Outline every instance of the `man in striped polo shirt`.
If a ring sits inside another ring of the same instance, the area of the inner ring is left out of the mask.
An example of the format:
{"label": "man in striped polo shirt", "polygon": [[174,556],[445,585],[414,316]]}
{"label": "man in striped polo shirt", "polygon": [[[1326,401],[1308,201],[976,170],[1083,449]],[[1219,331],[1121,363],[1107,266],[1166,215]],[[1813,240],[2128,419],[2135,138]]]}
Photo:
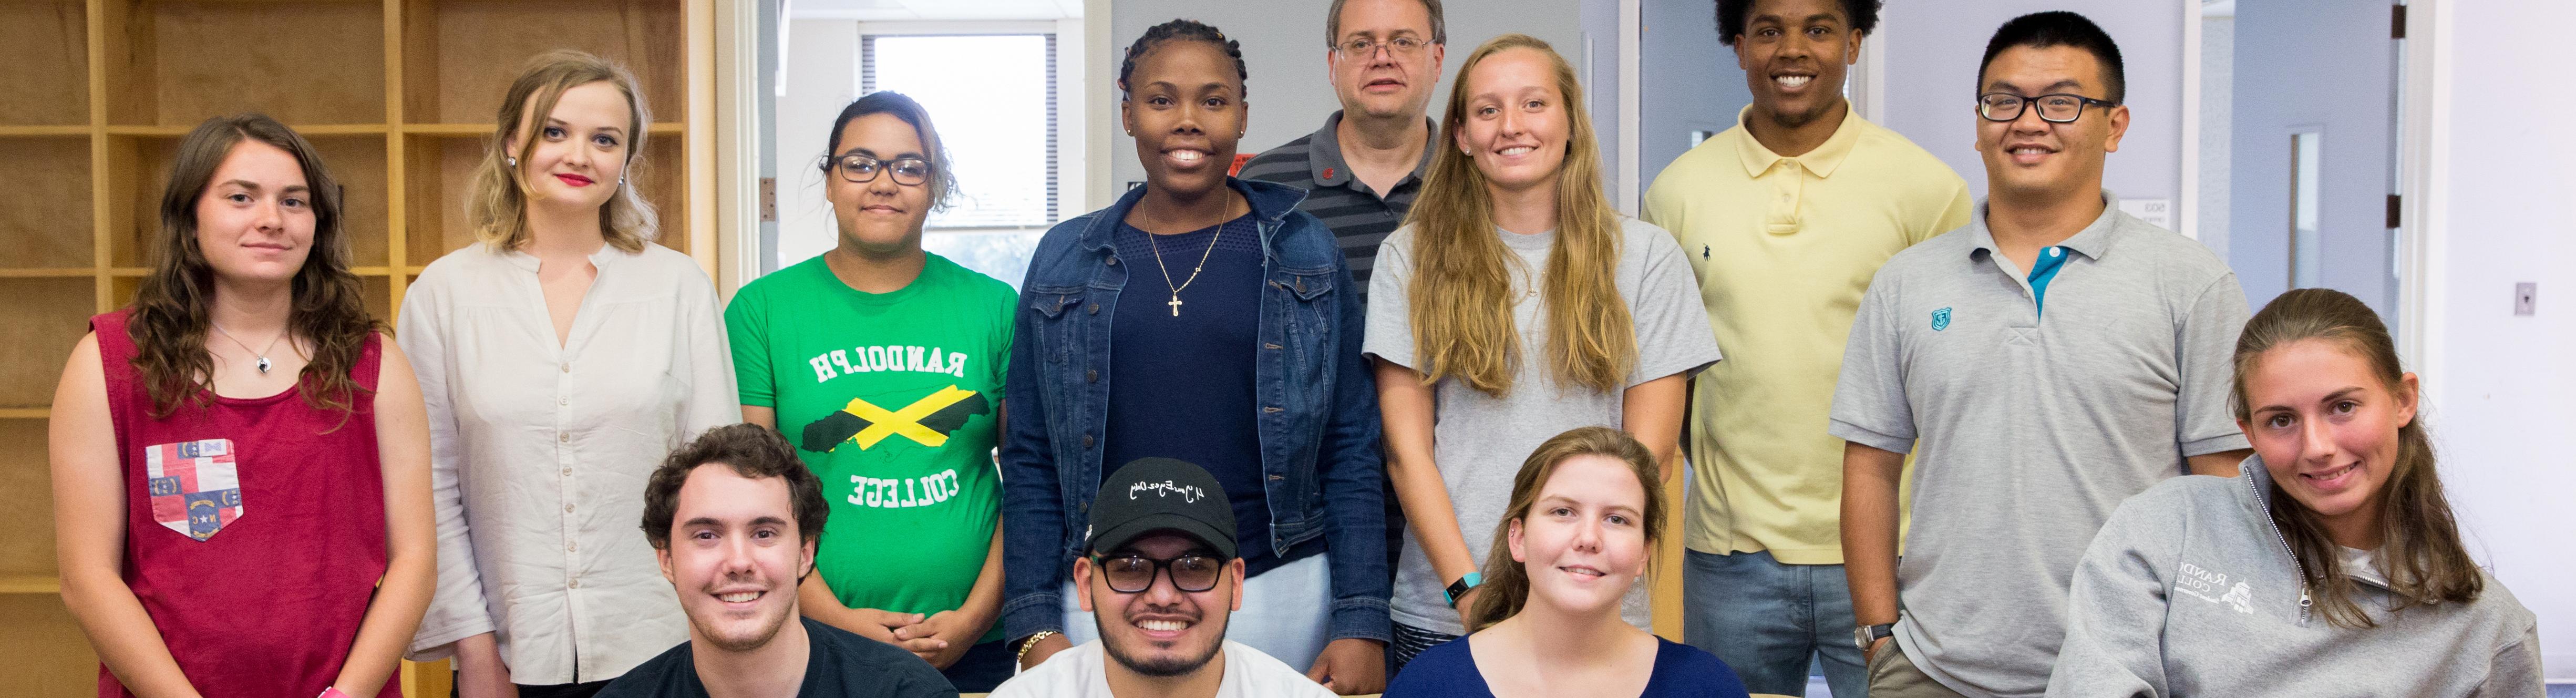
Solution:
{"label": "man in striped polo shirt", "polygon": [[1262,153],[1242,166],[1239,177],[1296,186],[1310,192],[1298,208],[1321,219],[1336,234],[1363,301],[1378,246],[1402,221],[1418,191],[1432,152],[1428,144],[1436,131],[1425,114],[1444,58],[1445,32],[1441,0],[1333,0],[1327,17],[1328,75],[1342,106],[1318,131]]}

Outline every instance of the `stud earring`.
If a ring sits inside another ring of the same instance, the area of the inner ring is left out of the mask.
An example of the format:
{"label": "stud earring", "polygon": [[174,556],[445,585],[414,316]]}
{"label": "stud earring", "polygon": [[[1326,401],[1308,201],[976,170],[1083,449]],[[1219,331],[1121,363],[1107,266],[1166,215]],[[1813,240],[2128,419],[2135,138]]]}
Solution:
{"label": "stud earring", "polygon": [[505,156],[505,161],[508,167],[515,168],[517,165],[517,161],[515,157],[511,156]]}

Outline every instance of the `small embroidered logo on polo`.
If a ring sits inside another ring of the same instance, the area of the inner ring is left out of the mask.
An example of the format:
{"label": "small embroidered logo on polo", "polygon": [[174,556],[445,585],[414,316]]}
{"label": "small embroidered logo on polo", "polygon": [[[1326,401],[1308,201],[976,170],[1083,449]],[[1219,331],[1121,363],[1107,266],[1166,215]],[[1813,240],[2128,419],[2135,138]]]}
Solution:
{"label": "small embroidered logo on polo", "polygon": [[1951,325],[1953,309],[1949,307],[1945,307],[1932,312],[1931,319],[1931,328],[1936,332],[1945,330]]}
{"label": "small embroidered logo on polo", "polygon": [[2234,581],[2231,587],[2229,575],[2206,569],[2190,563],[2181,565],[2179,577],[2176,581],[2175,591],[2216,604],[2223,604],[2240,613],[2249,614],[2253,612],[2251,605],[2252,593],[2249,585],[2241,580]]}

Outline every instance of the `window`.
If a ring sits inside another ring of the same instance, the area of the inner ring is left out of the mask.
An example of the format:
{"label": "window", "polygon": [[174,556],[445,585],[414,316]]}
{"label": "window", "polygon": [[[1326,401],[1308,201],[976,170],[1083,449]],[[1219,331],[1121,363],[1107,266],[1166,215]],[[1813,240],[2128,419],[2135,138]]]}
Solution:
{"label": "window", "polygon": [[1044,228],[1057,220],[1055,35],[1051,34],[1010,35],[868,35],[861,38],[861,93],[893,89],[917,100],[928,110],[950,153],[957,186],[948,209],[932,212],[925,225],[930,231]]}

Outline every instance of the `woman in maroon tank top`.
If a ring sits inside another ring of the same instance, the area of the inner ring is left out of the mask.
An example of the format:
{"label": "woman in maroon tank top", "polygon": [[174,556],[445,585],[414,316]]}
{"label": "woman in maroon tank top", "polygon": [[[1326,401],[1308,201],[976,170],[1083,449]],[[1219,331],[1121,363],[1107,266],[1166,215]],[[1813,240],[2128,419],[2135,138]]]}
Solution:
{"label": "woman in maroon tank top", "polygon": [[305,140],[267,116],[245,115],[207,120],[180,141],[151,250],[154,267],[130,307],[97,316],[68,363],[54,400],[49,442],[62,596],[101,657],[101,696],[398,696],[398,658],[422,615],[434,583],[435,548],[423,403],[408,363],[365,310],[341,224],[340,191]]}

